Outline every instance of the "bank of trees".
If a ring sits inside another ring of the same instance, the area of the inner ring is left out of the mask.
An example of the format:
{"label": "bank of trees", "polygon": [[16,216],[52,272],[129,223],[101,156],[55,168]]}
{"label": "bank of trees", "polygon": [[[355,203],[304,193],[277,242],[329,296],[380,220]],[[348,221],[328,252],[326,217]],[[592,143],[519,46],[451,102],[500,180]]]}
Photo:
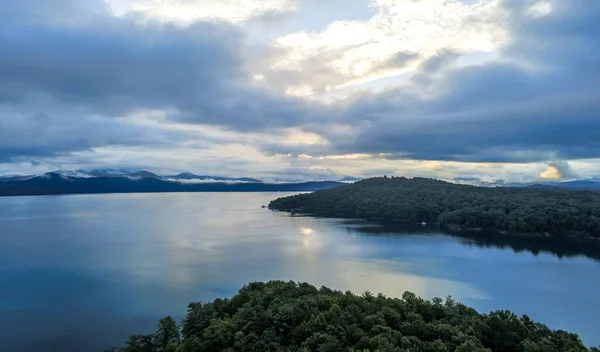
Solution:
{"label": "bank of trees", "polygon": [[152,335],[133,335],[120,352],[212,352],[219,351],[276,352],[335,352],[339,351],[382,352],[487,352],[493,351],[536,352],[600,352],[597,348],[587,349],[577,335],[563,331],[555,331],[524,316],[519,317],[508,311],[497,311],[484,315],[450,298],[424,300],[407,291],[402,298],[391,298],[366,292],[360,296],[323,287],[319,289],[305,283],[273,281],[267,283],[252,283],[244,287],[230,299],[218,299],[210,303],[191,303],[179,328],[171,317],[160,320],[157,333]]}
{"label": "bank of trees", "polygon": [[355,218],[390,221],[437,222],[442,228],[458,230],[494,230],[502,232],[600,238],[600,192],[528,187],[518,188],[488,188],[454,184],[437,180],[421,178],[385,177],[367,179],[353,184],[322,191],[277,199],[270,204],[270,208],[286,211],[312,214],[317,216]]}

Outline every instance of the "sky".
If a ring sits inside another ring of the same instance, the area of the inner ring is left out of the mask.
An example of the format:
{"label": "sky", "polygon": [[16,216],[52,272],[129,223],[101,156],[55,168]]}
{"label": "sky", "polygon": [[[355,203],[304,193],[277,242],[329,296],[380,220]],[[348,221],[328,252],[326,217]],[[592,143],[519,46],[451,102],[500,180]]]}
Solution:
{"label": "sky", "polygon": [[103,0],[19,0],[0,3],[0,174],[34,174],[59,169],[132,168],[164,173],[187,171],[201,174],[303,180],[390,175],[517,182],[599,177],[600,169],[600,1],[590,0]]}

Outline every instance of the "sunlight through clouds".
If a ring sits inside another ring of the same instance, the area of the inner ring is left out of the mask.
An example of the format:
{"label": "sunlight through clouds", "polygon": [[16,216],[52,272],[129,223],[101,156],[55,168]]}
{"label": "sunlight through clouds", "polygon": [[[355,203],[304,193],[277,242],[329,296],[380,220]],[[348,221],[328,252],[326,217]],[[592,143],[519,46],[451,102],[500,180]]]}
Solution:
{"label": "sunlight through clouds", "polygon": [[300,233],[307,236],[313,235],[315,231],[313,229],[305,227],[304,227],[300,229]]}
{"label": "sunlight through clouds", "polygon": [[[309,71],[300,82],[289,82],[293,86],[288,88],[289,94],[308,95],[319,91],[336,89],[414,70],[420,62],[434,55],[443,49],[467,53],[472,52],[493,52],[504,39],[503,29],[491,23],[483,25],[477,21],[498,11],[496,0],[482,0],[471,4],[459,1],[433,0],[414,1],[410,0],[374,0],[371,5],[376,10],[376,14],[368,20],[339,20],[334,22],[321,32],[301,32],[288,34],[277,39],[276,45],[287,52],[286,56],[273,64],[272,69],[278,71]],[[322,66],[321,75],[325,72],[329,74],[327,83],[323,83],[320,76],[312,77],[308,68],[315,63]]]}

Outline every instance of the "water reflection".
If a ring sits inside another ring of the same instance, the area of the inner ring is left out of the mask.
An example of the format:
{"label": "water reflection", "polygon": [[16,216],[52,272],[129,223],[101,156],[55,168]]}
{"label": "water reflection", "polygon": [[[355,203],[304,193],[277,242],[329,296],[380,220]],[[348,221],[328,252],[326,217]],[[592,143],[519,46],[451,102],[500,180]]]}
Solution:
{"label": "water reflection", "polygon": [[303,235],[307,235],[308,236],[314,234],[314,230],[309,228],[301,228],[300,231]]}
{"label": "water reflection", "polygon": [[416,225],[379,225],[356,221],[293,216],[260,208],[277,194],[196,193],[192,194],[157,194],[0,198],[0,349],[14,351],[39,351],[51,347],[63,351],[101,350],[111,344],[121,343],[128,334],[151,332],[158,317],[169,314],[181,318],[189,301],[205,301],[233,295],[244,283],[274,279],[303,281],[358,293],[368,291],[399,297],[407,289],[427,298],[450,295],[483,311],[506,308],[529,315],[554,327],[579,332],[587,343],[600,344],[594,326],[600,314],[595,294],[600,288],[600,264],[585,257],[573,255],[575,248],[509,241],[505,239],[454,237],[441,234],[436,227]]}
{"label": "water reflection", "polygon": [[[454,237],[463,244],[484,248],[512,249],[516,253],[526,252],[538,255],[542,253],[554,255],[558,258],[568,258],[584,256],[600,262],[600,241],[570,238],[543,237],[545,238],[517,236],[509,236],[490,233],[444,233]],[[347,220],[344,225],[351,231],[357,231],[365,234],[384,235],[391,236],[420,234],[427,235],[438,235],[442,231],[435,225],[431,225],[423,226],[419,224],[397,224],[392,223],[382,224],[378,224],[370,223],[358,220]]]}

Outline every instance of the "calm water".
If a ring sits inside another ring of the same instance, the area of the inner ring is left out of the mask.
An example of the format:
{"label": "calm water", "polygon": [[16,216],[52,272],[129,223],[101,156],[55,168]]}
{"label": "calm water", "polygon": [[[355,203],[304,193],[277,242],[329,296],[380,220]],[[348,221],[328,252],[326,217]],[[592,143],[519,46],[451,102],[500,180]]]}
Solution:
{"label": "calm water", "polygon": [[196,193],[190,194],[96,195],[0,198],[0,351],[94,351],[122,343],[130,333],[152,333],[158,318],[168,314],[181,318],[189,302],[231,296],[245,283],[258,280],[298,280],[361,293],[366,290],[399,297],[406,289],[428,298],[449,295],[482,311],[509,309],[549,325],[579,333],[588,345],[600,345],[600,303],[600,262],[584,256],[558,257],[552,250],[531,252],[526,244],[518,244],[518,252],[503,243],[478,244],[471,240],[447,236],[422,227],[404,230],[380,228],[358,222],[290,216],[260,208],[281,193]]}

